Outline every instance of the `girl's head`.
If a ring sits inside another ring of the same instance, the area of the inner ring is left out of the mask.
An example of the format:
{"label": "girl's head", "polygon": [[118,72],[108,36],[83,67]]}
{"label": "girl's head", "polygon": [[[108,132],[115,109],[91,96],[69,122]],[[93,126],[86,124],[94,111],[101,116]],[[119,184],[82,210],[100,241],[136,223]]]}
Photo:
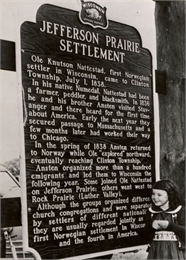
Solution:
{"label": "girl's head", "polygon": [[[168,204],[170,210],[173,210],[177,208],[181,203],[181,202],[178,191],[176,186],[172,181],[168,180],[158,180],[153,186],[152,195],[153,207],[155,208],[160,207],[164,204],[167,203],[167,206]],[[158,198],[159,196],[159,200]]]}

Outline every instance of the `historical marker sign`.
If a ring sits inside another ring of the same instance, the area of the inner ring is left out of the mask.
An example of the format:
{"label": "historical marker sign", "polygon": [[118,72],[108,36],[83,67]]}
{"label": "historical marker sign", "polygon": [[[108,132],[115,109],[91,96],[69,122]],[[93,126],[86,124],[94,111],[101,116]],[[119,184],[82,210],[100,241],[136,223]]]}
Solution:
{"label": "historical marker sign", "polygon": [[[150,190],[155,177],[154,134],[153,106],[152,71],[152,58],[148,50],[142,47],[141,39],[136,29],[127,25],[109,21],[107,29],[97,28],[81,22],[78,12],[46,4],[40,7],[37,13],[36,23],[27,22],[23,23],[21,28],[22,60],[22,71],[24,94],[24,104],[26,113],[25,122],[25,139],[26,181],[28,215],[28,247],[32,248],[38,252],[42,259],[57,259],[83,255],[136,246],[146,244],[145,239],[142,235],[146,211],[150,204]],[[88,14],[96,10],[96,6],[89,8]],[[92,15],[91,19],[95,19],[99,20]]]}

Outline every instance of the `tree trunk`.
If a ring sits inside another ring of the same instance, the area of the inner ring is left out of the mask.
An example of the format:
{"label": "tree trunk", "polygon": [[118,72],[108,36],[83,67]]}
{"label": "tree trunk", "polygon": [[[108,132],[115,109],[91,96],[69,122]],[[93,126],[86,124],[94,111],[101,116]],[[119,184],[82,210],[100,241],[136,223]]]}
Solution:
{"label": "tree trunk", "polygon": [[185,1],[156,1],[155,15],[156,23],[157,45],[157,70],[165,71],[167,75],[166,84],[166,94],[159,94],[159,105],[160,127],[160,179],[171,179],[178,187],[183,199],[185,196],[185,17],[186,13],[185,5]]}

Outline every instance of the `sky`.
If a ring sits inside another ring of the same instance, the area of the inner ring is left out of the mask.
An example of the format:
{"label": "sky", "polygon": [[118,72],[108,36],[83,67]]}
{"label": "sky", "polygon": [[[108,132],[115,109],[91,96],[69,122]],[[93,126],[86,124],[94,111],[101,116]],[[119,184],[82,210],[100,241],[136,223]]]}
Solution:
{"label": "sky", "polygon": [[[77,11],[80,11],[81,4],[80,0],[59,1],[45,0],[34,0],[30,1],[26,0],[0,0],[0,39],[16,42],[16,72],[0,70],[0,152],[0,165],[15,158],[19,158],[23,151],[23,139],[24,141],[22,118],[22,108],[21,97],[22,93],[21,76],[21,66],[20,57],[21,53],[20,46],[20,27],[23,22],[28,21],[35,22],[37,10],[43,4],[49,3],[57,6],[66,8]],[[94,2],[102,6],[107,8],[107,19],[132,26],[136,28],[141,36],[142,42],[142,46],[147,49],[152,53],[153,61],[153,72],[156,68],[156,47],[155,24],[154,12],[155,6],[155,2],[151,0],[95,0]],[[157,97],[154,92],[155,120],[155,124],[158,128]]]}

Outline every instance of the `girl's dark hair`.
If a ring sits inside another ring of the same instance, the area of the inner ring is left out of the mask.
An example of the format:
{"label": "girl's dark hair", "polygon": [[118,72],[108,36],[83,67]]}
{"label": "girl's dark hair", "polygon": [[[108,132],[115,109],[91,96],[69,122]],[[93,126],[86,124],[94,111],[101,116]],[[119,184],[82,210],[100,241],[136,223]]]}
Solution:
{"label": "girl's dark hair", "polygon": [[[154,189],[158,189],[166,191],[168,195],[169,203],[169,210],[173,210],[177,208],[178,206],[182,204],[180,196],[176,185],[170,180],[164,179],[166,180],[160,180],[155,183],[154,184],[152,188]],[[155,209],[156,207],[154,206],[153,208]]]}

